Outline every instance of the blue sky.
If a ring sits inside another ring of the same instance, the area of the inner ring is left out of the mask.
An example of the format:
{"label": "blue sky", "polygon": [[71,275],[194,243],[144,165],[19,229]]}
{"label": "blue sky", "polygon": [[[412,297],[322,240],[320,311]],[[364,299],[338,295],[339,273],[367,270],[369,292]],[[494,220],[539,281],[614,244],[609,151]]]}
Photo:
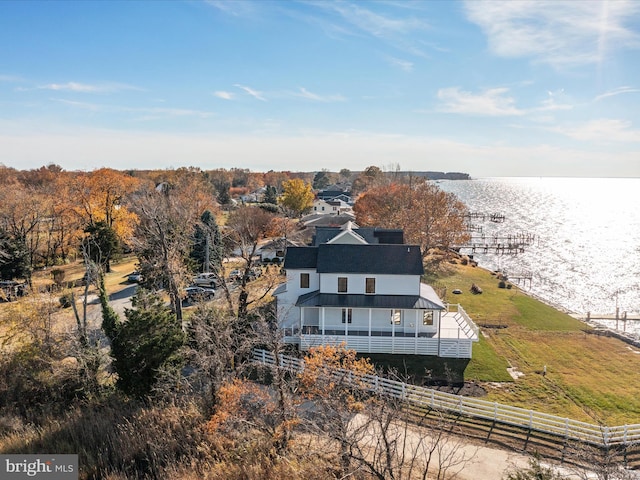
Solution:
{"label": "blue sky", "polygon": [[640,176],[640,1],[583,1],[294,1],[15,1],[0,0],[0,164],[26,170],[55,162],[67,170],[176,168],[189,165],[205,169],[238,167],[258,171],[360,170],[374,164],[384,169],[461,171],[477,176]]}

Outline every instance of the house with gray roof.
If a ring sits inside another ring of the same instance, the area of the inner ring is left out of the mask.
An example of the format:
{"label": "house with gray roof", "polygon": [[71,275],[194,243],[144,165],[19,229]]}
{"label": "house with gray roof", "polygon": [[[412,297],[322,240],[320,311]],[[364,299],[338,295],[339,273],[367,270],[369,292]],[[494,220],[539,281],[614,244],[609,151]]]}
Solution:
{"label": "house with gray roof", "polygon": [[303,352],[317,345],[343,345],[360,353],[378,353],[428,355],[458,358],[471,358],[473,342],[478,341],[478,328],[461,306],[444,304],[432,287],[420,281],[424,272],[420,246],[404,244],[402,230],[366,228],[354,228],[350,222],[341,227],[318,229],[311,246],[288,247],[284,264],[287,280],[276,289],[278,320],[286,342],[298,345]]}

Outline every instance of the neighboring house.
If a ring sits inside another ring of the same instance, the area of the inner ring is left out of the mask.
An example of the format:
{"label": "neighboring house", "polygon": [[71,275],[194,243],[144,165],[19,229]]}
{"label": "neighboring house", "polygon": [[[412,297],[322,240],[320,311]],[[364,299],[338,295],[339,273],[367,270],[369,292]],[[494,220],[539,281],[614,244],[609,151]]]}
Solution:
{"label": "neighboring house", "polygon": [[275,259],[280,262],[284,261],[286,249],[290,247],[295,247],[300,244],[284,238],[280,238],[271,241],[261,246],[258,251],[262,262],[271,262]]}
{"label": "neighboring house", "polygon": [[266,187],[260,187],[260,188],[250,193],[240,196],[241,201],[244,203],[258,203],[262,201],[264,197],[266,191]]}
{"label": "neighboring house", "polygon": [[297,344],[304,352],[315,345],[342,345],[361,353],[378,353],[432,355],[443,357],[471,358],[473,342],[478,341],[478,328],[459,305],[453,308],[443,303],[431,287],[421,282],[423,268],[420,246],[401,243],[402,230],[368,229],[353,229],[350,223],[341,228],[334,228],[333,232],[317,230],[313,246],[288,248],[284,263],[287,281],[276,289],[278,319],[286,343]]}
{"label": "neighboring house", "polygon": [[335,215],[343,213],[352,213],[353,211],[351,205],[341,200],[326,200],[318,199],[313,202],[312,212],[319,214],[331,214]]}
{"label": "neighboring house", "polygon": [[334,227],[339,227],[347,223],[355,221],[355,215],[352,213],[343,213],[336,215],[327,215],[314,213],[304,216],[301,221],[305,228],[317,228],[322,226],[327,227],[329,226]]}
{"label": "neighboring house", "polygon": [[352,200],[350,194],[350,185],[336,184],[338,185],[331,185],[317,192],[317,199],[328,201],[329,200],[341,200],[348,204],[352,204]]}

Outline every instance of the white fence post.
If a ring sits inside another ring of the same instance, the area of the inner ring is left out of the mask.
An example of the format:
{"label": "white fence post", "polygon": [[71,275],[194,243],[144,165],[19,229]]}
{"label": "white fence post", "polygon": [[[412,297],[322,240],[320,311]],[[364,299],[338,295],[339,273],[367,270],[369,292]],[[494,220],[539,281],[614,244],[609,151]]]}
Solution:
{"label": "white fence post", "polygon": [[[518,425],[525,429],[528,423],[529,429],[547,433],[558,436],[563,436],[562,426],[564,422],[564,438],[593,442],[592,434],[584,435],[584,431],[592,432],[600,430],[602,438],[600,445],[606,447],[612,444],[619,444],[628,445],[629,441],[633,442],[640,425],[626,425],[619,427],[598,426],[581,422],[574,422],[567,418],[563,418],[551,415],[539,414],[533,410],[528,410],[512,407],[507,408],[496,402],[484,402],[476,399],[469,406],[465,401],[465,397],[451,394],[441,394],[435,390],[427,388],[384,379],[384,377],[373,376],[367,385],[372,385],[378,395],[387,395],[407,401],[416,402],[415,394],[421,401],[429,394],[429,406],[433,409],[456,411],[462,415],[472,415],[491,420],[491,406],[493,406],[493,422],[500,423]],[[256,349],[252,351],[252,361],[273,367],[293,369],[301,372],[304,368],[304,361],[297,358],[282,354],[276,355],[263,349]],[[353,385],[354,378],[359,378],[352,372],[340,370]],[[481,405],[485,413],[478,413],[477,404]],[[337,375],[338,371],[333,371],[333,375]],[[413,392],[415,398],[409,398]],[[457,407],[453,402],[457,398]],[[547,423],[546,419],[551,420],[551,424]],[[436,402],[436,394],[439,398]]]}

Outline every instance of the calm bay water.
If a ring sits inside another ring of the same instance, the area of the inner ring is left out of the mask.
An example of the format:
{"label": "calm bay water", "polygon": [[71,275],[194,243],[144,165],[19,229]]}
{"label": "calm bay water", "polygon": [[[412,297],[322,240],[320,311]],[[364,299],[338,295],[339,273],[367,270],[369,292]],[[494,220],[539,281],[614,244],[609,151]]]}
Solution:
{"label": "calm bay water", "polygon": [[444,190],[456,194],[472,212],[504,214],[505,219],[502,223],[471,221],[481,226],[486,237],[525,233],[536,235],[534,242],[518,255],[482,253],[476,251],[474,257],[482,267],[493,270],[501,270],[512,276],[528,272],[532,281],[520,282],[521,287],[551,304],[579,314],[614,314],[617,304],[621,313],[625,311],[630,315],[640,313],[640,178],[630,179],[608,178],[601,179],[581,178],[481,178],[467,181],[440,181],[439,186]]}

